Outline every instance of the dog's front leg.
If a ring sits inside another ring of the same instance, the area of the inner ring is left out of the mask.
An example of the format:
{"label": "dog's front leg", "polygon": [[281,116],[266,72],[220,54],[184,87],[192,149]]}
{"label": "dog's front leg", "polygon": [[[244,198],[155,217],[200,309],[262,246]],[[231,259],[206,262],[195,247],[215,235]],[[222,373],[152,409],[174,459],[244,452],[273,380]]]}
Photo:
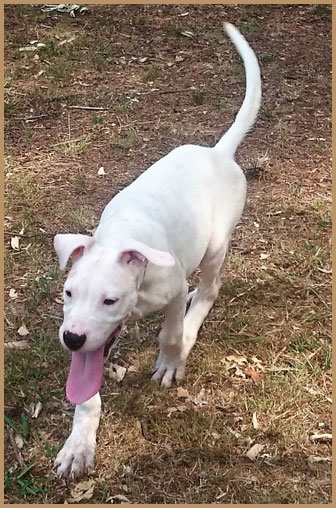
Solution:
{"label": "dog's front leg", "polygon": [[155,367],[155,372],[152,379],[157,382],[161,382],[161,386],[170,387],[174,378],[179,382],[184,376],[186,357],[183,345],[183,322],[185,314],[187,297],[187,284],[185,284],[182,293],[168,304],[164,310],[165,318],[162,329],[159,335],[160,352]]}
{"label": "dog's front leg", "polygon": [[93,465],[96,442],[96,434],[99,423],[101,406],[101,401],[99,392],[90,399],[82,404],[76,406],[74,415],[72,431],[58,455],[55,461],[55,465],[57,468],[57,474],[64,477],[68,476],[77,477],[86,473],[91,469]]}

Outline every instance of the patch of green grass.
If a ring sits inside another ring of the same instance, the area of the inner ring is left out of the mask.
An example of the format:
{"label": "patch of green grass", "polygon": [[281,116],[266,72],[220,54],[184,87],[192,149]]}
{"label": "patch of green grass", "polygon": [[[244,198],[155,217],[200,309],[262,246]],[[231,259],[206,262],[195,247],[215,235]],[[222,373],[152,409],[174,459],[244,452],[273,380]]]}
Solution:
{"label": "patch of green grass", "polygon": [[184,28],[173,23],[169,23],[167,27],[167,29],[168,33],[174,35],[178,37],[182,36],[186,38],[192,38],[196,35],[195,34],[193,31],[184,29]]}
{"label": "patch of green grass", "polygon": [[227,103],[227,101],[218,97],[214,97],[212,100],[212,104],[214,109],[217,111],[221,111],[226,107]]}
{"label": "patch of green grass", "polygon": [[59,49],[54,41],[46,38],[44,42],[45,46],[41,48],[42,53],[46,56],[45,57],[49,58],[57,56],[60,54]]}
{"label": "patch of green grass", "polygon": [[302,353],[308,351],[312,351],[317,347],[317,343],[316,339],[311,332],[303,332],[299,333],[295,341],[292,342],[289,349],[295,352],[296,353]]}
{"label": "patch of green grass", "polygon": [[93,116],[92,114],[92,121],[93,125],[100,126],[103,124],[103,118],[99,115],[94,114]]}
{"label": "patch of green grass", "polygon": [[87,136],[75,140],[71,139],[60,142],[53,145],[53,149],[58,152],[62,153],[66,155],[73,155],[82,153],[88,150],[91,144],[89,137]]}
{"label": "patch of green grass", "polygon": [[152,66],[152,67],[142,73],[142,81],[145,83],[150,82],[154,82],[158,76],[159,74],[159,68],[156,66]]}
{"label": "patch of green grass", "polygon": [[90,55],[91,63],[96,70],[100,71],[109,66],[110,64],[111,55],[113,54],[113,40],[111,34],[111,40],[107,40],[100,43],[94,52]]}
{"label": "patch of green grass", "polygon": [[257,56],[259,57],[258,58],[261,63],[268,63],[273,61],[274,59],[274,55],[272,54],[261,54]]}
{"label": "patch of green grass", "polygon": [[7,172],[11,170],[14,166],[14,158],[10,155],[8,155],[4,157],[4,163],[5,171]]}
{"label": "patch of green grass", "polygon": [[246,35],[252,32],[257,28],[258,24],[254,21],[245,21],[240,24],[239,28],[242,33],[242,34]]}
{"label": "patch of green grass", "polygon": [[[58,339],[57,326],[53,323],[49,324],[48,328],[46,321],[43,331],[32,329],[30,331],[30,347],[26,350],[11,350],[6,353],[6,362],[5,383],[8,400],[9,402],[12,396],[17,397],[21,400],[23,392],[25,399],[25,403],[28,405],[33,402],[40,401],[44,403],[51,400],[54,395],[63,392],[55,381],[53,374],[55,367],[59,368],[59,373],[63,373],[64,352],[60,346]],[[17,422],[11,414],[7,415],[19,426]]]}
{"label": "patch of green grass", "polygon": [[329,18],[331,14],[331,7],[330,5],[318,4],[320,5],[316,5],[314,9],[314,15],[322,19],[327,17]]}
{"label": "patch of green grass", "polygon": [[48,300],[51,296],[52,289],[55,281],[57,281],[59,277],[59,273],[54,269],[41,275],[37,275],[31,285],[31,292],[29,302],[27,302],[27,308],[29,312],[36,312],[39,307],[44,301]]}
{"label": "patch of green grass", "polygon": [[88,207],[82,206],[81,208],[77,209],[70,210],[68,213],[68,218],[73,228],[80,231],[91,229],[98,223],[98,217],[95,211]]}
{"label": "patch of green grass", "polygon": [[4,101],[4,115],[6,116],[10,116],[15,110],[15,105],[6,101]]}
{"label": "patch of green grass", "polygon": [[31,464],[22,470],[17,474],[18,471],[5,472],[5,491],[7,495],[12,495],[17,496],[24,499],[30,499],[34,496],[45,493],[45,488],[29,473],[37,464]]}
{"label": "patch of green grass", "polygon": [[4,88],[6,89],[10,88],[11,84],[13,80],[13,78],[9,76],[6,76],[4,79]]}
{"label": "patch of green grass", "polygon": [[76,177],[75,180],[75,187],[82,193],[86,193],[88,192],[88,188],[85,176],[79,173]]}
{"label": "patch of green grass", "polygon": [[109,143],[113,146],[119,147],[119,148],[127,150],[135,148],[138,144],[139,140],[138,135],[135,129],[131,128],[127,132],[122,134],[123,135],[114,135],[110,138]]}
{"label": "patch of green grass", "polygon": [[48,66],[47,71],[47,76],[51,77],[58,85],[64,86],[69,84],[73,71],[73,63],[65,58],[66,57],[61,57],[52,62],[50,66]]}
{"label": "patch of green grass", "polygon": [[33,133],[32,129],[29,127],[25,127],[25,134],[28,139],[32,139]]}
{"label": "patch of green grass", "polygon": [[331,219],[331,201],[328,199],[323,199],[319,198],[321,199],[316,199],[312,201],[311,205],[314,211],[317,212],[322,222],[329,222]]}
{"label": "patch of green grass", "polygon": [[205,92],[202,90],[194,90],[192,94],[193,103],[196,105],[200,105],[204,104],[205,100]]}
{"label": "patch of green grass", "polygon": [[[36,203],[43,201],[43,194],[40,188],[38,180],[35,175],[22,175],[18,173],[14,173],[8,181],[6,192],[6,206],[17,214],[19,211],[21,224],[23,223],[27,226],[36,224],[36,218],[35,213],[36,207]],[[22,225],[18,226],[21,230]]]}
{"label": "patch of green grass", "polygon": [[19,4],[15,9],[14,14],[16,18],[20,18],[26,16],[33,16],[37,14],[37,10],[36,6],[32,6],[28,4]]}

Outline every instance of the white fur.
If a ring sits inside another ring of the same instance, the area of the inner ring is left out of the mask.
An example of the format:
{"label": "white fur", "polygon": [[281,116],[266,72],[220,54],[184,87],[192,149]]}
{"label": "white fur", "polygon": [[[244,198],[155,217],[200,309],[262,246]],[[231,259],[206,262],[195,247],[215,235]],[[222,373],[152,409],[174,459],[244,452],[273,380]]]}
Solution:
{"label": "white fur", "polygon": [[[128,187],[114,197],[105,209],[93,238],[82,235],[56,235],[55,246],[63,269],[71,255],[74,262],[65,284],[65,290],[71,290],[71,299],[65,295],[64,321],[60,329],[60,342],[65,329],[88,335],[82,351],[93,351],[102,345],[120,322],[130,319],[137,319],[159,309],[164,309],[165,318],[159,337],[160,350],[153,379],[168,387],[174,379],[183,379],[187,357],[196,340],[198,331],[218,294],[221,282],[221,271],[228,248],[231,234],[243,211],[246,194],[246,182],[243,172],[233,159],[237,147],[254,122],[260,105],[261,89],[259,66],[255,55],[241,34],[230,24],[225,25],[226,30],[244,61],[246,72],[246,95],[235,122],[214,148],[189,145],[179,147],[154,164]],[[56,460],[58,474],[79,476],[92,466],[100,409],[100,400],[99,394],[76,408],[72,432]],[[187,278],[197,267],[201,267],[201,278],[197,289],[188,296]],[[103,305],[104,298],[119,299],[111,308]],[[189,298],[190,306],[186,314],[186,303]]]}

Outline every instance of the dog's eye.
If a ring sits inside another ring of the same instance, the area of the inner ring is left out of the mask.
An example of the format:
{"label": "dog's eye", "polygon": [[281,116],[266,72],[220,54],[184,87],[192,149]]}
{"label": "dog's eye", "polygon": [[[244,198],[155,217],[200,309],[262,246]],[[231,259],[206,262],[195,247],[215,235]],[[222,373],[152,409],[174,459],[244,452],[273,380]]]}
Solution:
{"label": "dog's eye", "polygon": [[71,297],[72,295],[71,291],[70,290],[66,290],[65,292],[68,297]]}
{"label": "dog's eye", "polygon": [[105,299],[104,302],[105,305],[111,305],[115,304],[118,300],[119,299]]}

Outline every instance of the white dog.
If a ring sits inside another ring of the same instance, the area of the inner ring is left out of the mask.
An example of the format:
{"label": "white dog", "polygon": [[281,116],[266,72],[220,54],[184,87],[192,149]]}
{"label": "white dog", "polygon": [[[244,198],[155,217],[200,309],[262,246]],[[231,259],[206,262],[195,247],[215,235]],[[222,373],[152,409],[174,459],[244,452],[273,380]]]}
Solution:
{"label": "white dog", "polygon": [[[104,358],[124,322],[129,319],[136,319],[163,308],[165,318],[159,337],[160,350],[153,379],[166,387],[183,378],[187,358],[196,340],[198,331],[217,297],[221,282],[221,268],[228,250],[231,234],[243,211],[246,194],[246,182],[243,172],[233,159],[236,149],[254,122],[260,106],[261,96],[260,72],[256,56],[242,35],[230,24],[226,24],[225,29],[244,61],[246,76],[246,93],[244,101],[233,125],[213,148],[190,145],[180,146],[154,164],[128,187],[114,197],[104,210],[98,227],[93,237],[79,234],[57,234],[54,241],[61,269],[65,269],[68,259],[72,258],[73,265],[64,286],[64,321],[60,328],[59,337],[62,345],[72,351],[72,360],[66,388],[67,398],[76,405],[72,432],[56,459],[57,473],[61,476],[79,476],[92,468],[101,406],[99,391],[102,382]],[[188,295],[187,279],[199,266],[202,271],[198,288]],[[186,314],[186,305],[189,300],[190,306]]]}

